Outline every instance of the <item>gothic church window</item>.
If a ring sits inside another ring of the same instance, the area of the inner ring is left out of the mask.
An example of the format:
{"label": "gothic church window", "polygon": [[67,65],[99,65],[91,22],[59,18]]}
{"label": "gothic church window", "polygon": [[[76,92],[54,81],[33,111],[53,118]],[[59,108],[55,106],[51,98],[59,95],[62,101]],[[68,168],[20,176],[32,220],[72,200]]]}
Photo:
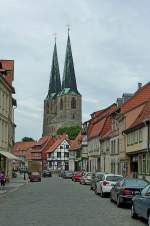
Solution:
{"label": "gothic church window", "polygon": [[76,99],[73,97],[71,101],[71,108],[74,109],[76,108]]}
{"label": "gothic church window", "polygon": [[47,113],[49,113],[49,103],[47,103],[47,108],[46,106],[47,110]]}
{"label": "gothic church window", "polygon": [[63,110],[63,100],[61,98],[60,103],[60,110]]}

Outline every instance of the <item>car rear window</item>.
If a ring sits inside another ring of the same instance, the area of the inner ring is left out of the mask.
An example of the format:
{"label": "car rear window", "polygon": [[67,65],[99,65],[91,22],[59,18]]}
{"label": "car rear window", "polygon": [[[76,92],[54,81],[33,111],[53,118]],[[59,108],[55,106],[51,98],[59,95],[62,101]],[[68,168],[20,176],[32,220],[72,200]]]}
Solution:
{"label": "car rear window", "polygon": [[127,179],[125,180],[123,185],[129,187],[135,187],[136,189],[136,187],[140,188],[144,188],[147,184],[148,186],[148,182],[144,180],[138,179]]}
{"label": "car rear window", "polygon": [[37,172],[34,172],[31,174],[36,176],[40,174]]}
{"label": "car rear window", "polygon": [[81,172],[76,172],[75,175],[81,175]]}
{"label": "car rear window", "polygon": [[108,181],[112,181],[116,182],[122,179],[122,177],[120,176],[107,176],[106,179]]}
{"label": "car rear window", "polygon": [[97,177],[98,179],[102,180],[104,174],[98,174]]}
{"label": "car rear window", "polygon": [[92,173],[87,173],[87,176],[92,176]]}

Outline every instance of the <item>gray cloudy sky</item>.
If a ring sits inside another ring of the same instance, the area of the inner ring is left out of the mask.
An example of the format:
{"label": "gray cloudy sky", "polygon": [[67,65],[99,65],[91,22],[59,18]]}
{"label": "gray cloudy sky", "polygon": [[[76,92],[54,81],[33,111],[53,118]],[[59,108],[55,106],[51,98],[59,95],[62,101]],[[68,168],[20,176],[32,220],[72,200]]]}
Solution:
{"label": "gray cloudy sky", "polygon": [[1,0],[0,9],[0,59],[15,59],[15,78],[14,85],[16,89],[16,98],[18,103],[18,107],[15,111],[15,120],[17,125],[16,132],[16,140],[20,140],[23,136],[30,136],[36,139],[40,137],[42,133],[43,107],[43,102],[48,90],[49,77],[51,65],[54,42],[53,34],[57,32],[57,44],[60,69],[62,78],[67,36],[67,24],[71,25],[71,41],[78,88],[83,97],[83,120],[89,119],[90,113],[108,105],[115,101],[117,97],[121,96],[123,92],[133,92],[136,90],[138,81],[144,84],[149,81],[150,63],[150,0],[44,0]]}

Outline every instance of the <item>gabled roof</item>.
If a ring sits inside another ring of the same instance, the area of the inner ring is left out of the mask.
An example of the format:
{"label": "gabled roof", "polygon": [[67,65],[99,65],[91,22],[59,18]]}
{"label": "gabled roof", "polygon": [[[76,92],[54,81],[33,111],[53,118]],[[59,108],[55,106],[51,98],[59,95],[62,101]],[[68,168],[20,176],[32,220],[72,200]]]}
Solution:
{"label": "gabled roof", "polygon": [[123,132],[127,133],[130,132],[130,131],[140,127],[140,126],[145,125],[143,124],[147,121],[150,121],[150,99],[147,101],[146,101],[143,107],[138,115],[135,119],[134,121],[129,128],[128,128]]}
{"label": "gabled roof", "polygon": [[66,140],[66,135],[64,134],[65,135],[61,135],[57,136],[53,144],[47,148],[46,153],[50,153],[54,151],[55,151],[56,148],[65,140]]}
{"label": "gabled roof", "polygon": [[82,145],[82,140],[83,136],[80,131],[79,133],[75,139],[73,140],[71,140],[70,145],[70,150],[72,151],[79,150],[80,149]]}
{"label": "gabled roof", "polygon": [[24,155],[23,151],[24,152],[26,152],[25,156],[26,155],[31,151],[31,150],[34,146],[36,142],[32,141],[30,142],[16,142],[13,147],[12,152],[14,154],[17,156]]}
{"label": "gabled roof", "polygon": [[13,152],[21,151],[25,151],[29,149],[30,148],[31,148],[35,145],[35,141],[30,141],[32,142],[16,142],[13,147]]}
{"label": "gabled roof", "polygon": [[45,144],[49,138],[49,136],[43,136],[45,137],[41,137],[35,144],[35,146],[41,146]]}
{"label": "gabled roof", "polygon": [[6,81],[11,85],[12,85],[12,82],[14,78],[14,60],[0,60],[0,62],[2,66],[2,68],[6,70],[7,71],[7,75],[5,77]]}
{"label": "gabled roof", "polygon": [[111,105],[105,109],[102,110],[97,113],[97,116],[92,119],[91,119],[88,130],[88,139],[91,139],[96,137],[100,137],[101,133],[102,133],[103,136],[109,129],[109,128],[110,121],[106,119],[111,116],[110,115],[116,108],[116,104],[113,104]]}
{"label": "gabled roof", "polygon": [[148,83],[144,85],[144,86],[137,90],[137,91],[128,101],[121,105],[121,112],[124,113],[125,113],[129,111],[135,107],[143,103],[150,98],[150,82],[148,82]]}

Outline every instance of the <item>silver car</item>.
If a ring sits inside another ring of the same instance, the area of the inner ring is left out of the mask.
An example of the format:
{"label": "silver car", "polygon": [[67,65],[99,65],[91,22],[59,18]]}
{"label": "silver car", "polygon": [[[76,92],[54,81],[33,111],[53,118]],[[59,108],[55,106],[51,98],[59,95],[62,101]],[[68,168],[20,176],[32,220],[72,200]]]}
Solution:
{"label": "silver car", "polygon": [[92,172],[86,172],[81,176],[80,183],[80,184],[87,185],[85,184],[90,185],[91,184],[92,174]]}

